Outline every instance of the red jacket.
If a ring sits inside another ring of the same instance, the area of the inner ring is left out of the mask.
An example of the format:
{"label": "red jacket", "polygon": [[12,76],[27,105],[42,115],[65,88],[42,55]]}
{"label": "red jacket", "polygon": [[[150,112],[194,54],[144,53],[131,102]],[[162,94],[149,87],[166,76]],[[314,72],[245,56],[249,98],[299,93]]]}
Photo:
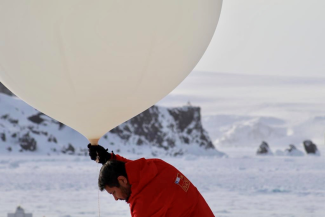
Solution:
{"label": "red jacket", "polygon": [[128,201],[131,211],[132,217],[213,217],[214,215],[204,199],[194,185],[179,171],[171,165],[159,159],[147,159],[143,158],[133,161],[124,158],[116,154],[116,160],[126,162],[126,172],[128,176],[128,180],[131,185],[131,195]]}

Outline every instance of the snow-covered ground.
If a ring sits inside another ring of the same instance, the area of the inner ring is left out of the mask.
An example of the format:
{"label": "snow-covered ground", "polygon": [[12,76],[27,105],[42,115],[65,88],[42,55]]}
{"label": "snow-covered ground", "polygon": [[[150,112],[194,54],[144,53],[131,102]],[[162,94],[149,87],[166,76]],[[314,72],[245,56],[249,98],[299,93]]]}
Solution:
{"label": "snow-covered ground", "polygon": [[[163,158],[168,162],[180,169],[193,183],[203,195],[217,217],[239,217],[248,216],[265,217],[273,216],[286,217],[325,217],[324,203],[325,199],[325,158],[321,156],[287,157],[274,156],[266,157],[256,157],[253,149],[247,148],[243,149],[230,149],[226,152],[231,156],[227,158],[187,156],[179,158]],[[14,211],[17,205],[21,205],[26,212],[33,213],[33,217],[69,217],[97,216],[100,209],[100,216],[130,216],[128,205],[122,201],[115,201],[111,196],[104,192],[97,192],[97,179],[100,166],[84,156],[9,156],[1,156],[0,165],[0,212],[2,216]],[[131,158],[137,158],[140,156],[127,156]]]}
{"label": "snow-covered ground", "polygon": [[[181,106],[190,101],[192,105],[202,107],[202,122],[219,151],[226,153],[228,157],[188,155],[177,158],[158,156],[180,169],[197,186],[217,217],[270,217],[325,217],[325,147],[324,143],[325,123],[325,78],[320,78],[265,76],[194,72],[178,87],[169,95],[157,104],[168,107]],[[97,178],[100,167],[84,156],[44,155],[32,153],[19,153],[3,151],[0,155],[0,216],[15,211],[16,206],[21,205],[28,213],[32,212],[34,216],[59,217],[98,216],[98,200],[100,205],[100,216],[130,216],[128,205],[123,202],[116,202],[106,193],[97,191]],[[301,143],[307,139],[314,141],[321,152],[320,156],[306,155]],[[262,140],[267,141],[274,156],[256,156],[256,151]],[[303,156],[284,156],[284,152],[290,144],[294,144]],[[143,157],[120,151],[132,159]],[[145,157],[153,157],[144,151]]]}

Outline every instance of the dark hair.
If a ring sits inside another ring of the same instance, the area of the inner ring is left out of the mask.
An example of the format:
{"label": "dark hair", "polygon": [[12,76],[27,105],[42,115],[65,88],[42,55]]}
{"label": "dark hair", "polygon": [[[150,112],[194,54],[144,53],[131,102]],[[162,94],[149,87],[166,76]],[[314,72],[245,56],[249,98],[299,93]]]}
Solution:
{"label": "dark hair", "polygon": [[123,176],[127,178],[126,170],[125,167],[125,163],[120,161],[113,160],[111,161],[107,161],[102,167],[99,174],[98,183],[99,188],[102,192],[105,188],[105,186],[114,187],[118,187],[120,186],[117,178],[120,176]]}

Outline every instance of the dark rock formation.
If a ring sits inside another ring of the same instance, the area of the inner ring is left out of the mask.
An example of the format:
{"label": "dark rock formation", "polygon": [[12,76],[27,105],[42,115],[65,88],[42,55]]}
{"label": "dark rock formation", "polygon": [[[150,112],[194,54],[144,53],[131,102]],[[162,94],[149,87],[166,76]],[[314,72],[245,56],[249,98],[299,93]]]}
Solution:
{"label": "dark rock formation", "polygon": [[19,120],[18,119],[14,119],[9,116],[9,114],[4,114],[6,115],[2,115],[1,118],[1,119],[6,120],[10,123],[14,125],[14,126],[18,124],[19,122]]}
{"label": "dark rock formation", "polygon": [[55,137],[52,135],[51,134],[48,138],[48,142],[52,142],[57,143],[57,141],[56,137]]}
{"label": "dark rock formation", "polygon": [[40,116],[44,115],[44,114],[40,112],[35,115],[31,115],[33,116],[28,117],[28,120],[34,123],[39,124],[43,123],[45,120],[46,119],[44,119]]}
{"label": "dark rock formation", "polygon": [[270,149],[268,144],[264,141],[263,140],[257,151],[257,155],[272,155],[272,153]]}
{"label": "dark rock formation", "polygon": [[37,148],[37,143],[35,139],[28,134],[30,133],[28,133],[24,134],[20,139],[19,137],[19,143],[22,149],[22,150],[31,151],[35,151]]}
{"label": "dark rock formation", "polygon": [[4,133],[0,133],[0,139],[4,142],[6,142],[6,134]]}
{"label": "dark rock formation", "polygon": [[305,150],[307,154],[318,154],[319,152],[317,148],[316,144],[315,144],[310,140],[305,140],[303,143]]}
{"label": "dark rock formation", "polygon": [[[197,125],[199,124],[201,120],[200,115],[200,108],[188,107],[186,108],[189,108],[185,110],[181,108],[179,108],[169,109],[168,111],[172,117],[173,117],[180,132],[183,132],[194,120]],[[196,129],[199,129],[200,127],[201,126],[196,126]]]}
{"label": "dark rock formation", "polygon": [[152,106],[152,107],[110,131],[110,133],[117,135],[120,138],[127,143],[132,143],[140,146],[147,145],[158,147],[167,150],[173,148],[177,145],[187,145],[194,144],[206,149],[214,149],[214,145],[210,139],[208,134],[203,128],[201,121],[200,109],[199,107],[185,106],[185,107],[169,109],[156,106]]}
{"label": "dark rock formation", "polygon": [[68,147],[63,147],[61,151],[62,153],[73,154],[75,153],[75,149],[72,144],[69,143]]}
{"label": "dark rock formation", "polygon": [[64,124],[58,121],[55,121],[53,122],[59,125],[59,130],[61,130],[66,126]]}
{"label": "dark rock formation", "polygon": [[9,114],[4,114],[6,115],[2,115],[1,118],[2,119],[6,120],[9,116]]}
{"label": "dark rock formation", "polygon": [[[38,113],[29,117],[28,116],[28,120],[36,124],[43,124],[48,125],[44,122],[47,122],[47,120],[51,120],[51,122],[58,125],[60,131],[61,130],[66,126],[64,124],[55,120],[50,118],[43,113],[39,112]],[[44,118],[44,116],[46,117],[48,118]]]}
{"label": "dark rock formation", "polygon": [[15,95],[1,83],[0,84],[0,93],[2,93],[12,96]]}
{"label": "dark rock formation", "polygon": [[286,149],[287,153],[288,151],[289,153],[294,151],[297,150],[295,146],[292,144],[290,144],[288,149]]}
{"label": "dark rock formation", "polygon": [[191,135],[195,132],[199,134],[199,138],[197,138],[197,141],[200,141],[200,146],[204,146],[207,149],[212,148],[213,150],[214,146],[209,137],[207,133],[203,128],[201,120],[201,111],[200,107],[187,106],[182,108],[178,108],[168,109],[169,114],[173,117],[176,123],[176,125],[178,133],[184,133],[182,137],[181,136],[182,141],[186,144],[188,144],[191,142],[190,139]]}

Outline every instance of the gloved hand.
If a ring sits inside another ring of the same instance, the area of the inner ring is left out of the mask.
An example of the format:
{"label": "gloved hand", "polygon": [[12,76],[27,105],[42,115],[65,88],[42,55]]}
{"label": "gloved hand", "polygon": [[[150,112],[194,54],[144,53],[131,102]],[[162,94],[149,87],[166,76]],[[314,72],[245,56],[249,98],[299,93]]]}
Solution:
{"label": "gloved hand", "polygon": [[108,152],[108,149],[106,149],[103,147],[99,145],[94,145],[88,144],[89,155],[91,159],[91,160],[95,160],[98,163],[100,163],[104,165],[107,161],[111,159],[111,156],[112,154]]}

